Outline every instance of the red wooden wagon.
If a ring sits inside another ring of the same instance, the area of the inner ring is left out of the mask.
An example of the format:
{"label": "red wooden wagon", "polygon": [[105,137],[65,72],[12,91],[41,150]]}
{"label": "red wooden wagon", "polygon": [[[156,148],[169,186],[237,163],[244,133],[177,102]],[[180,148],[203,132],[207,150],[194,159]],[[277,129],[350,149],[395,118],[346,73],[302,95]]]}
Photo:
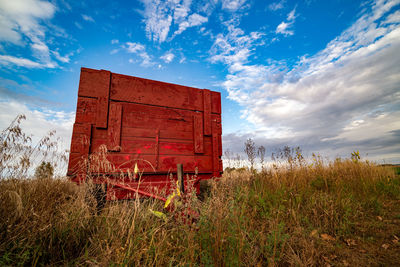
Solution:
{"label": "red wooden wagon", "polygon": [[184,172],[194,178],[197,189],[200,180],[219,176],[222,172],[221,113],[221,98],[220,93],[204,89],[200,89],[129,76],[109,72],[111,71],[82,68],[80,79],[75,123],[73,129],[70,156],[67,175],[75,182],[80,183],[89,177],[97,184],[107,183],[107,199],[129,199],[139,195],[165,199],[157,193],[164,189],[168,192],[172,187],[170,176],[176,177],[178,164],[182,164]]}

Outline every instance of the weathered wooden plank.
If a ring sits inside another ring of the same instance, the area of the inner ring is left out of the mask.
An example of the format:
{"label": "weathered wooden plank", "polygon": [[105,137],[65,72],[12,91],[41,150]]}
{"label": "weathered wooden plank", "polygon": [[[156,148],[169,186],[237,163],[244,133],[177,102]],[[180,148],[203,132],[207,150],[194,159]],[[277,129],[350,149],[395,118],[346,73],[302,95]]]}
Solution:
{"label": "weathered wooden plank", "polygon": [[215,176],[219,176],[221,167],[220,164],[220,158],[222,154],[222,146],[220,140],[221,140],[221,136],[219,128],[220,128],[220,124],[218,115],[213,114],[212,118],[212,148],[213,154],[212,158],[213,166],[213,175]]}
{"label": "weathered wooden plank", "polygon": [[[131,138],[127,139],[121,139],[121,153],[128,153],[146,155],[157,155],[157,153],[160,155],[193,155],[194,145],[193,141],[175,140],[171,139],[167,140],[161,139],[157,142],[155,138]],[[209,137],[204,139],[204,153],[201,155],[212,155],[211,137]],[[92,152],[98,151],[101,145],[107,145],[107,139],[95,139],[92,143]]]}
{"label": "weathered wooden plank", "polygon": [[213,132],[212,135],[213,153],[212,160],[213,170],[213,174],[214,176],[218,176],[219,172],[219,157],[218,140],[218,136],[217,134]]}
{"label": "weathered wooden plank", "polygon": [[204,131],[204,135],[211,135],[211,95],[210,90],[204,89],[203,92],[203,107]]}
{"label": "weathered wooden plank", "polygon": [[91,125],[89,124],[85,124],[75,123],[73,129],[73,135],[71,145],[71,153],[73,153],[77,152],[85,155],[89,153],[90,144],[91,132]]}
{"label": "weathered wooden plank", "polygon": [[[124,114],[122,122],[124,126],[125,129],[125,127],[138,128],[146,128],[150,129],[154,127],[155,126],[159,127],[160,131],[165,132],[170,131],[176,131],[191,132],[192,130],[192,122],[189,123],[187,122],[172,120],[165,120],[154,118],[149,115],[148,117],[139,117],[135,119],[134,115],[132,113],[131,118],[124,118]],[[154,136],[154,133],[152,133],[151,136]]]}
{"label": "weathered wooden plank", "polygon": [[77,175],[86,171],[87,163],[88,158],[81,155],[83,154],[80,153],[70,153],[69,158],[68,167],[68,171],[67,175],[73,176],[71,175]]}
{"label": "weathered wooden plank", "polygon": [[194,152],[197,153],[204,153],[203,134],[203,121],[202,114],[200,113],[195,113],[193,116],[193,124],[194,144]]}
{"label": "weathered wooden plank", "polygon": [[109,120],[108,131],[108,144],[107,146],[109,150],[116,151],[120,151],[121,147],[121,141],[120,143],[121,137],[121,126],[122,110],[122,106],[118,103],[111,103],[110,108]]}
{"label": "weathered wooden plank", "polygon": [[71,144],[70,155],[68,167],[68,172],[71,173],[75,172],[82,171],[82,167],[80,162],[88,158],[89,154],[90,145],[91,137],[91,124],[85,124],[75,123],[73,129],[72,139]]}
{"label": "weathered wooden plank", "polygon": [[[210,157],[204,156],[183,155],[171,156],[159,156],[159,167],[157,171],[155,167],[156,155],[135,155],[127,153],[112,152],[107,155],[107,161],[112,164],[114,172],[123,171],[128,171],[133,173],[136,163],[140,172],[153,173],[156,171],[159,173],[166,173],[176,171],[176,165],[178,162],[182,163],[185,171],[193,173],[196,167],[202,171],[202,173],[212,173],[212,161]],[[106,171],[108,172],[113,171],[105,164],[99,163],[97,166],[93,165],[92,169],[98,172]]]}
{"label": "weathered wooden plank", "polygon": [[[95,70],[83,68],[82,67],[79,87],[78,96],[82,97],[86,97],[97,98],[96,108],[96,112],[91,113],[96,116],[96,127],[103,128],[107,128],[108,107],[110,86],[111,72],[103,70]],[[78,100],[78,107],[79,105],[79,98]]]}
{"label": "weathered wooden plank", "polygon": [[[171,129],[160,129],[160,133],[159,137],[163,139],[167,139],[188,140],[193,140],[193,132],[191,128],[190,131],[177,131],[173,128]],[[122,130],[122,138],[131,137],[142,137],[155,138],[155,136],[154,129],[148,128],[123,127]]]}
{"label": "weathered wooden plank", "polygon": [[165,106],[183,109],[194,110],[202,110],[202,95],[201,90],[194,88],[156,81],[118,74],[113,74],[111,81],[111,92],[110,96],[112,100],[125,101],[129,102],[161,106]]}
{"label": "weathered wooden plank", "polygon": [[221,115],[219,114],[212,114],[213,127],[215,128],[214,130],[218,137],[218,146],[219,156],[222,156],[222,132]]}
{"label": "weathered wooden plank", "polygon": [[221,114],[221,93],[213,91],[211,91],[211,98],[212,102],[211,107],[212,113]]}
{"label": "weathered wooden plank", "polygon": [[85,68],[81,68],[81,73],[78,94],[78,96],[90,97],[94,97],[105,96],[108,94],[110,86],[110,78],[111,74],[109,71],[101,70],[96,70]]}
{"label": "weathered wooden plank", "polygon": [[78,97],[75,123],[81,123],[94,124],[96,119],[97,101],[97,100],[93,98],[83,97]]}
{"label": "weathered wooden plank", "polygon": [[96,127],[99,128],[107,128],[107,120],[109,109],[109,102],[108,95],[106,96],[99,96],[97,100],[96,120]]}

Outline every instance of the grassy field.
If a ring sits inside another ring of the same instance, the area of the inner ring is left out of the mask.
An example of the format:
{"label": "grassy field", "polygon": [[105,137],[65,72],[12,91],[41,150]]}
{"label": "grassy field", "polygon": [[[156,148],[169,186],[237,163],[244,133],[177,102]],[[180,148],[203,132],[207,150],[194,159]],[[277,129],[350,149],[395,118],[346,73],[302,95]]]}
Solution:
{"label": "grassy field", "polygon": [[89,186],[77,186],[64,179],[4,179],[0,181],[0,265],[93,265],[106,266],[110,265],[165,266],[306,266],[400,266],[400,187],[399,168],[376,166],[368,162],[345,160],[324,163],[320,158],[315,158],[312,164],[301,163],[276,165],[262,173],[243,169],[226,172],[221,180],[210,182],[201,202],[192,195],[185,205],[200,212],[200,217],[194,225],[183,222],[179,212],[166,213],[166,219],[156,217],[149,209],[163,211],[162,203],[152,200],[108,203],[102,212],[96,214]]}

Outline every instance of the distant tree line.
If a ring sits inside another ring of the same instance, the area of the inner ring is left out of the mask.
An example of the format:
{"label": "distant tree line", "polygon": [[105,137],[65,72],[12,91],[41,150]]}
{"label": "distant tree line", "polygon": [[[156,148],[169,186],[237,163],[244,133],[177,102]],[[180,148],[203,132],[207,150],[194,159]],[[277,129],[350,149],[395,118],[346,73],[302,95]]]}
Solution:
{"label": "distant tree line", "polygon": [[[285,162],[292,166],[295,162],[301,164],[304,160],[302,153],[301,147],[294,147],[284,146],[284,147],[275,151],[271,153],[271,159],[276,162]],[[244,144],[244,151],[247,156],[247,160],[250,165],[250,169],[253,170],[256,162],[257,156],[261,167],[261,171],[265,171],[265,162],[266,148],[262,145],[258,147],[256,145],[252,138],[248,138]],[[238,169],[243,168],[247,165],[246,163],[246,159],[242,157],[239,153],[234,154],[233,152],[228,149],[224,152],[224,156],[228,169]]]}

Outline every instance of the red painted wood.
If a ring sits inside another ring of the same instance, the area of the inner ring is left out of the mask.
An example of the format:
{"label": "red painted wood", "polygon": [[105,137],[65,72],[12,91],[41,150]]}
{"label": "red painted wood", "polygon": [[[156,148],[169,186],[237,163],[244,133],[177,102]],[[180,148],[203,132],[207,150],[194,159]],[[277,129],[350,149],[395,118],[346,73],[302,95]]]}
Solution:
{"label": "red painted wood", "polygon": [[213,157],[212,155],[213,163],[213,175],[215,176],[219,176],[222,171],[222,162],[220,162],[220,161],[222,154],[221,136],[220,131],[221,133],[220,126],[220,121],[218,115],[213,114],[212,119],[212,145]]}
{"label": "red painted wood", "polygon": [[[184,172],[192,175],[197,171],[199,179],[208,179],[214,176],[220,176],[223,167],[221,157],[222,153],[221,102],[221,94],[205,89],[200,89],[117,74],[113,74],[107,71],[82,68],[79,87],[76,117],[72,137],[68,173],[76,183],[85,180],[88,172],[93,175],[110,177],[117,183],[122,172],[126,175],[124,179],[135,180],[134,185],[143,195],[157,191],[161,191],[172,187],[170,182],[169,175],[176,175],[176,164],[183,164]],[[118,199],[134,197],[131,189],[114,186],[109,188],[108,197],[112,195]],[[136,164],[140,172],[136,178],[132,175]],[[135,179],[139,176],[145,183],[138,183]]]}
{"label": "red painted wood", "polygon": [[[131,139],[135,137],[155,138],[156,136],[154,129],[148,128],[140,128],[126,127],[122,127],[121,132],[121,138],[123,139],[128,138],[126,139]],[[193,127],[191,127],[190,131],[186,132],[182,131],[176,131],[172,128],[173,129],[168,129],[160,130],[160,139],[168,139],[173,140],[171,139],[182,140],[188,140],[193,141]],[[107,130],[103,129],[93,128],[92,138],[93,140],[102,139],[107,139]]]}
{"label": "red painted wood", "polygon": [[83,123],[94,124],[96,120],[97,104],[97,100],[93,98],[83,97],[78,97],[77,107],[76,114],[76,122],[81,123]]}
{"label": "red painted wood", "polygon": [[203,92],[203,108],[204,116],[203,114],[204,120],[204,135],[211,135],[211,95],[210,90],[204,89]]}
{"label": "red painted wood", "polygon": [[110,86],[110,80],[111,74],[109,71],[101,70],[95,70],[86,68],[82,68],[81,73],[79,87],[78,96],[90,97],[94,97],[96,98],[100,96],[104,97],[108,94]]}
{"label": "red painted wood", "polygon": [[218,137],[216,133],[213,133],[212,135],[213,153],[212,160],[213,158],[213,174],[214,176],[218,176],[219,172],[219,155],[218,144]]}
{"label": "red painted wood", "polygon": [[[147,155],[193,155],[194,147],[193,141],[178,140],[172,139],[159,139],[157,143],[157,138],[144,138],[130,137],[128,138],[123,138],[121,142],[121,148],[119,151],[122,153],[129,153]],[[108,149],[110,147],[107,145],[108,139],[97,139],[92,142],[91,147],[91,151],[94,152],[99,151],[100,145],[106,145]],[[211,137],[205,137],[203,141],[204,141],[204,153],[201,154],[211,156],[212,154]]]}
{"label": "red painted wood", "polygon": [[177,169],[175,164],[182,163],[185,171],[186,172],[194,173],[196,167],[202,171],[202,173],[210,173],[214,170],[212,169],[213,163],[210,156],[177,155],[159,155],[159,167],[157,172],[155,164],[156,160],[156,155],[143,155],[127,153],[121,153],[109,152],[106,157],[107,161],[105,162],[91,161],[90,165],[92,172],[111,172],[120,173],[121,171],[126,172],[129,168],[132,173],[136,163],[141,173],[142,172],[155,174],[156,173],[167,173]]}
{"label": "red painted wood", "polygon": [[221,156],[222,156],[222,130],[221,119],[221,115],[219,114],[213,114],[212,117],[212,121],[214,122],[215,132],[218,138],[218,151],[219,151],[218,155]]}
{"label": "red painted wood", "polygon": [[107,128],[107,119],[109,108],[109,101],[108,96],[99,96],[97,100],[96,122],[96,127],[99,128]]}
{"label": "red painted wood", "polygon": [[76,174],[86,170],[85,168],[89,154],[91,134],[91,124],[86,124],[74,123],[73,131],[70,152],[70,156],[68,168],[68,173],[70,174],[74,173]]}
{"label": "red painted wood", "polygon": [[[168,129],[160,129],[160,138],[167,139],[188,140],[193,140],[193,129],[190,129],[190,131],[175,131],[173,127]],[[155,136],[154,129],[146,128],[122,127],[122,137],[144,137],[155,138]]]}
{"label": "red painted wood", "polygon": [[107,146],[109,150],[114,151],[120,151],[121,147],[120,148],[121,142],[121,125],[122,111],[122,107],[123,106],[118,103],[111,103],[110,108],[109,116],[108,135],[107,134],[108,140],[107,138],[108,143]]}
{"label": "red painted wood", "polygon": [[193,123],[194,143],[194,152],[197,153],[204,153],[204,149],[203,138],[204,138],[203,131],[203,121],[202,114],[200,113],[195,113],[193,116]]}
{"label": "red painted wood", "polygon": [[212,109],[212,113],[219,114],[221,114],[221,94],[219,92],[211,91],[211,95]]}
{"label": "red painted wood", "polygon": [[111,99],[115,100],[160,106],[165,106],[183,109],[194,110],[202,110],[202,101],[201,103],[202,95],[201,90],[194,88],[156,81],[118,74],[113,74],[111,82]]}
{"label": "red painted wood", "polygon": [[155,153],[156,157],[155,168],[157,172],[159,169],[159,161],[160,147],[159,149],[160,143],[160,130],[158,129],[156,129],[155,147]]}

